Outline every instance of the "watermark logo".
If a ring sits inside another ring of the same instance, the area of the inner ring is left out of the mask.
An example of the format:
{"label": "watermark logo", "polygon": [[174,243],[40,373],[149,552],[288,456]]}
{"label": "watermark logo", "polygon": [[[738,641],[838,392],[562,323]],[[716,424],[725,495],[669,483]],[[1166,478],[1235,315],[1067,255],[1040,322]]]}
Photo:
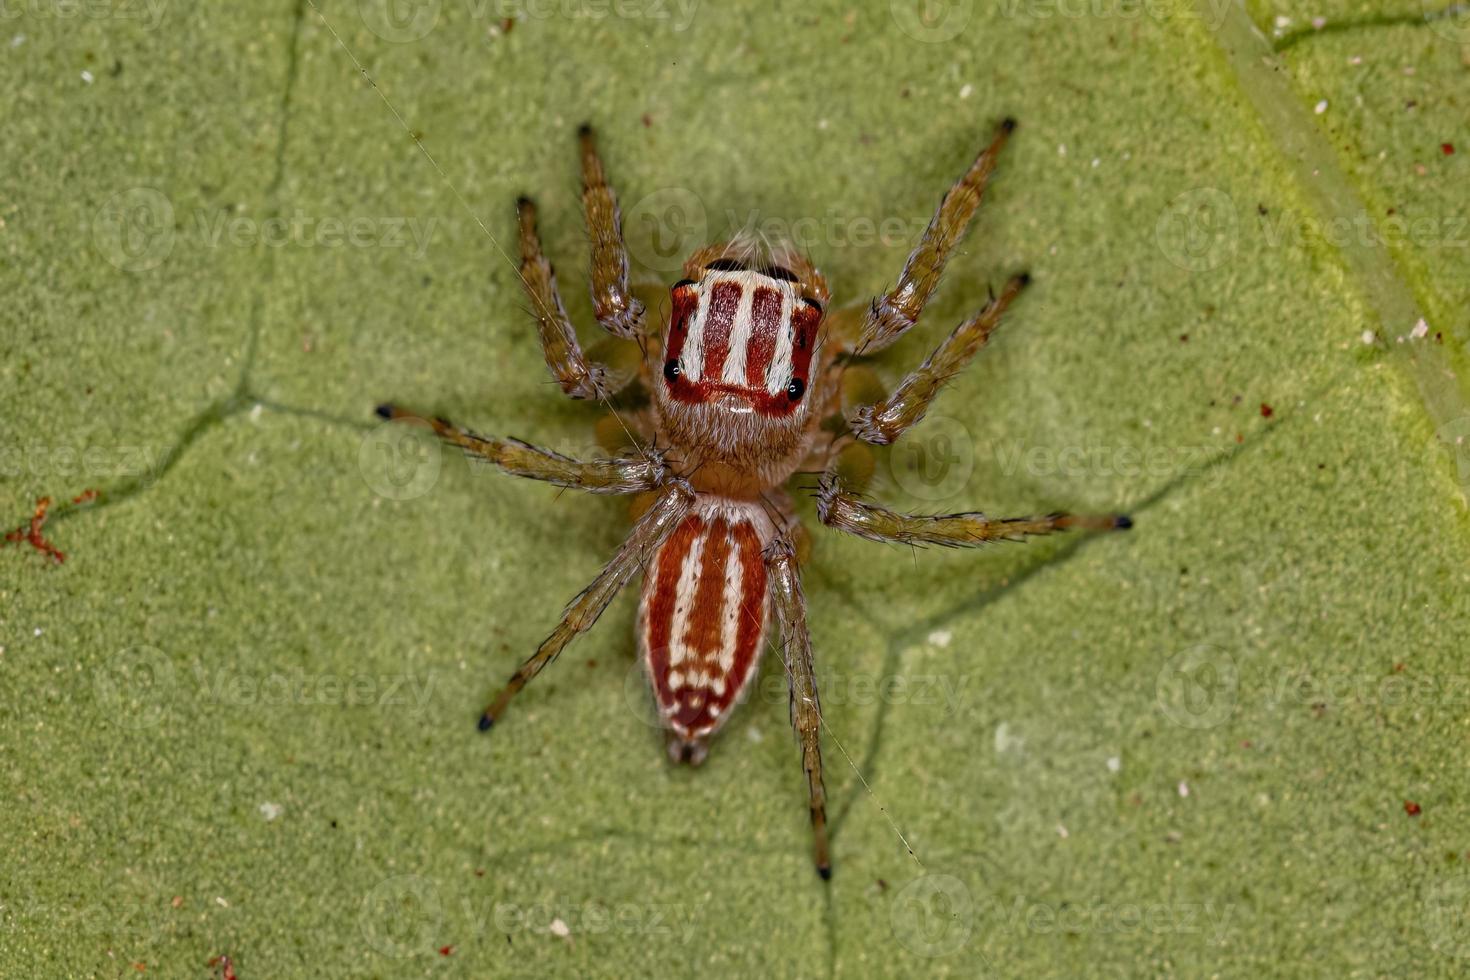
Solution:
{"label": "watermark logo", "polygon": [[437,25],[441,6],[440,0],[358,0],[358,12],[365,26],[380,38],[393,43],[406,43],[420,40],[429,34]]}
{"label": "watermark logo", "polygon": [[142,272],[155,268],[164,262],[172,251],[175,239],[174,210],[169,198],[159,191],[149,187],[136,187],[114,194],[96,213],[92,226],[93,241],[101,254],[115,267],[128,272]]}
{"label": "watermark logo", "polygon": [[1421,0],[1421,7],[1425,21],[1433,32],[1454,43],[1462,45],[1470,44],[1470,3],[1458,2],[1446,5],[1444,0]]}
{"label": "watermark logo", "polygon": [[22,18],[34,21],[49,19],[64,21],[83,19],[137,21],[146,30],[156,29],[162,21],[167,0],[0,0],[0,22]]}
{"label": "watermark logo", "polygon": [[956,419],[940,415],[928,415],[921,424],[892,446],[887,456],[890,475],[895,483],[914,498],[929,501],[938,501],[956,498],[967,486],[975,466],[975,450],[973,437],[965,426]]}
{"label": "watermark logo", "polygon": [[442,899],[434,882],[418,875],[402,875],[383,880],[365,896],[360,908],[358,919],[359,928],[368,945],[382,955],[392,958],[401,958],[432,953],[443,927],[444,911]]}
{"label": "watermark logo", "polygon": [[439,441],[428,423],[422,419],[402,418],[382,423],[364,438],[360,445],[358,462],[361,475],[369,488],[380,496],[396,501],[416,499],[425,495],[437,484],[442,466],[442,453]]}
{"label": "watermark logo", "polygon": [[1424,927],[1432,948],[1438,953],[1457,958],[1470,958],[1470,873],[1463,873],[1436,883],[1429,890],[1424,900]]}
{"label": "watermark logo", "polygon": [[1215,269],[1232,257],[1236,248],[1239,230],[1236,209],[1230,196],[1219,189],[1206,187],[1186,191],[1173,198],[1157,220],[1155,228],[1155,239],[1164,256],[1173,264],[1190,272],[1203,272]]}
{"label": "watermark logo", "polygon": [[625,213],[623,223],[629,251],[633,258],[652,271],[671,272],[680,270],[687,255],[707,243],[708,231],[707,212],[700,198],[690,190],[680,187],[671,187],[658,190],[642,198]]}
{"label": "watermark logo", "polygon": [[1225,722],[1235,708],[1239,691],[1239,675],[1234,659],[1224,650],[1208,644],[1199,644],[1179,652],[1164,662],[1156,677],[1156,703],[1160,712],[1173,723],[1189,729],[1204,729],[1216,727]]}
{"label": "watermark logo", "polygon": [[162,651],[150,646],[137,646],[122,650],[97,670],[93,677],[93,692],[99,715],[106,723],[125,729],[140,730],[155,726],[163,717],[165,704],[173,695],[176,684],[175,667]]}
{"label": "watermark logo", "polygon": [[969,890],[963,882],[953,876],[931,873],[912,880],[895,895],[890,911],[891,926],[896,939],[910,951],[925,957],[942,957],[956,952],[969,941],[974,925],[974,904]]}
{"label": "watermark logo", "polygon": [[1442,425],[1436,430],[1434,439],[1429,448],[1430,453],[1437,458],[1431,461],[1431,465],[1438,467],[1440,455],[1447,450],[1454,462],[1457,482],[1463,495],[1470,500],[1470,414],[1452,420]]}
{"label": "watermark logo", "polygon": [[890,0],[890,15],[901,31],[910,37],[924,43],[938,43],[950,40],[958,36],[970,22],[973,12],[973,0]]}

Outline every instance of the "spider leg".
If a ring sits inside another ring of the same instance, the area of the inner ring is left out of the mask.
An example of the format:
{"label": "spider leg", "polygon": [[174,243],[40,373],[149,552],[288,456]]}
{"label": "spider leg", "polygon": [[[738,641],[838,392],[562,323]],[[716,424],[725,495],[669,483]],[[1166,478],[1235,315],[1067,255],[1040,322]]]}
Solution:
{"label": "spider leg", "polygon": [[1006,119],[999,127],[991,142],[979,155],[967,172],[946,193],[917,246],[909,257],[896,286],[886,294],[873,300],[864,323],[856,349],[859,354],[874,353],[890,345],[917,322],[926,303],[937,286],[950,253],[962,236],[979,204],[1000,152],[1015,127],[1014,119]]}
{"label": "spider leg", "polygon": [[616,337],[631,339],[638,334],[644,318],[645,306],[630,292],[628,255],[622,234],[620,213],[615,194],[607,181],[605,170],[597,151],[594,130],[585,124],[578,129],[583,187],[582,196],[585,220],[591,242],[590,285],[595,316],[601,326]]}
{"label": "spider leg", "polygon": [[524,197],[517,200],[519,243],[522,260],[519,273],[531,302],[546,363],[553,377],[568,396],[578,399],[605,399],[629,380],[612,371],[605,365],[588,359],[578,342],[575,330],[561,300],[552,266],[543,253],[536,227],[536,207],[531,199]]}
{"label": "spider leg", "polygon": [[650,507],[636,523],[627,539],[595,579],[566,608],[560,622],[532,655],[511,676],[505,687],[497,693],[480,718],[479,729],[485,732],[501,717],[511,699],[566,647],[577,635],[590,629],[615,596],[649,560],[689,512],[695,498],[692,489],[681,479],[666,483]]}
{"label": "spider leg", "polygon": [[1029,282],[1029,276],[1022,274],[1011,278],[997,295],[977,314],[959,325],[918,368],[903,379],[893,391],[877,403],[860,407],[849,416],[849,424],[854,434],[863,441],[880,445],[890,443],[922,419],[943,384],[961,370],[985,344],[1013,300]]}
{"label": "spider leg", "polygon": [[1069,529],[1098,530],[1125,530],[1132,527],[1132,519],[1123,515],[1084,516],[1061,513],[1031,517],[990,519],[980,512],[965,512],[943,515],[914,515],[897,512],[876,504],[866,502],[856,494],[846,489],[834,471],[828,471],[819,482],[817,509],[820,519],[827,526],[874,541],[918,545],[934,544],[949,547],[968,547],[999,540],[1019,540],[1027,536],[1042,535]]}
{"label": "spider leg", "polygon": [[809,785],[809,806],[814,838],[814,859],[817,872],[824,879],[831,879],[831,869],[820,745],[821,715],[806,616],[806,604],[801,585],[795,546],[783,532],[766,550],[765,560],[782,655],[789,685],[791,722],[801,747],[802,763]]}
{"label": "spider leg", "polygon": [[665,483],[669,471],[660,452],[649,449],[616,457],[581,461],[511,438],[484,437],[459,428],[440,418],[422,419],[416,414],[390,404],[378,406],[377,414],[388,421],[412,420],[425,421],[443,441],[458,446],[469,458],[490,462],[511,475],[549,482],[559,486],[606,494],[632,494],[655,489]]}

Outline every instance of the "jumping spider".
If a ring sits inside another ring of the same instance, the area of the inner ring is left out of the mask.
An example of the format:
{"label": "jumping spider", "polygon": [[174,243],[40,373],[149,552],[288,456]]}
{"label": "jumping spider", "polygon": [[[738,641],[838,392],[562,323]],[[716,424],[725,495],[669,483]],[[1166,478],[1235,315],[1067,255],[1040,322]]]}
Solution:
{"label": "jumping spider", "polygon": [[[828,283],[807,259],[788,248],[758,248],[742,240],[695,251],[672,290],[668,323],[646,330],[645,304],[632,293],[620,216],[589,126],[579,131],[584,213],[591,240],[591,292],[597,321],[614,337],[637,343],[636,366],[622,371],[584,356],[539,243],[533,202],[518,201],[521,277],[533,305],[546,364],[565,393],[573,398],[607,400],[625,389],[645,392],[645,406],[620,416],[637,436],[636,451],[579,461],[511,439],[477,436],[438,418],[428,422],[442,439],[512,474],[597,493],[645,495],[628,539],[592,583],[572,601],[552,633],[514,673],[480,717],[481,731],[498,721],[514,696],[595,620],[639,570],[644,572],[637,626],[640,652],[674,761],[696,764],[754,676],[770,630],[781,650],[790,689],[791,714],[808,782],[816,868],[823,878],[831,877],[819,738],[820,712],[797,557],[807,543],[784,484],[797,472],[820,472],[816,505],[822,524],[876,541],[964,547],[1069,528],[1130,528],[1128,517],[1045,516],[996,520],[974,512],[932,516],[905,515],[863,500],[857,493],[873,466],[861,444],[889,444],[921,420],[938,390],[978,352],[1029,278],[1017,274],[973,317],[960,324],[923,364],[887,393],[856,359],[888,347],[915,324],[975,210],[1015,122],[1006,119],[966,173],[948,190],[892,291],[868,303],[827,312]],[[377,411],[388,420],[418,416],[386,404]]]}

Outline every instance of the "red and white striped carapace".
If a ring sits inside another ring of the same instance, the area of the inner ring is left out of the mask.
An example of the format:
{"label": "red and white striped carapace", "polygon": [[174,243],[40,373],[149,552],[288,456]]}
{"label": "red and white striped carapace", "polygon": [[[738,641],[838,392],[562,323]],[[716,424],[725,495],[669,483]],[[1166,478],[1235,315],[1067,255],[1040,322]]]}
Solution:
{"label": "red and white striped carapace", "polygon": [[686,279],[675,285],[663,373],[670,400],[698,405],[722,400],[732,412],[784,417],[795,412],[807,389],[822,313],[820,301],[800,295],[794,275],[778,265],[752,271],[729,259],[711,262],[701,280]]}
{"label": "red and white striped carapace", "polygon": [[749,244],[738,242],[704,249],[685,264],[686,279],[675,284],[661,358],[661,377],[653,380],[657,423],[669,443],[680,447],[699,468],[697,487],[745,500],[778,486],[796,470],[815,436],[812,420],[829,408],[822,380],[821,329],[827,293],[826,281],[800,257],[787,253],[756,258]]}
{"label": "red and white striped carapace", "polygon": [[706,753],[706,739],[722,725],[755,676],[765,641],[769,605],[763,552],[774,536],[775,526],[760,505],[703,496],[658,551],[645,573],[638,623],[640,652],[663,724],[671,733],[669,752],[677,761],[700,762]]}

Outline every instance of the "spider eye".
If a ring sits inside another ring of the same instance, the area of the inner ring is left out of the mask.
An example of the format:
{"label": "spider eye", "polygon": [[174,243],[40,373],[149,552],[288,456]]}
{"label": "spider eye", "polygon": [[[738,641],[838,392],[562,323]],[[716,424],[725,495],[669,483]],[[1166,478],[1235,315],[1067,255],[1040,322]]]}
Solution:
{"label": "spider eye", "polygon": [[786,392],[790,401],[795,402],[801,398],[805,390],[805,382],[800,378],[793,377],[789,382],[786,388]]}
{"label": "spider eye", "polygon": [[677,380],[681,373],[677,359],[669,359],[664,365],[663,370],[663,374],[666,380],[671,384]]}

